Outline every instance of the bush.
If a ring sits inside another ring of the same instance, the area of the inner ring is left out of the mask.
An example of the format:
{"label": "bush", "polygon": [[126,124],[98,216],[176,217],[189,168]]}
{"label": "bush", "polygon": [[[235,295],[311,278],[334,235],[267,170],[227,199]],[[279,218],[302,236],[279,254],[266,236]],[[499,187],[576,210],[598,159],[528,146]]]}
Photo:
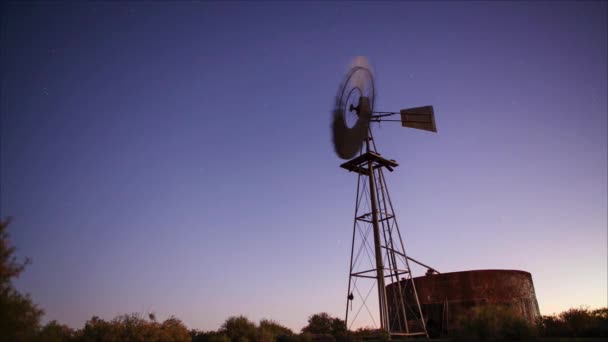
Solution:
{"label": "bush", "polygon": [[257,341],[262,342],[269,341],[267,342],[282,341],[287,340],[293,333],[290,329],[286,327],[281,325],[277,322],[268,319],[264,319],[260,321],[258,332],[258,337]]}
{"label": "bush", "polygon": [[563,312],[558,315],[548,316],[543,316],[540,323],[540,331],[542,336],[551,337],[608,337],[608,308],[602,308],[594,310],[590,310],[582,307],[580,308],[573,308]]}
{"label": "bush", "polygon": [[485,305],[487,306],[476,307],[471,310],[470,314],[460,319],[459,326],[455,334],[457,338],[471,341],[522,340],[530,339],[536,335],[536,328],[523,319],[513,310],[500,306]]}
{"label": "bush", "polygon": [[315,314],[309,317],[307,326],[302,329],[302,333],[308,333],[313,335],[313,339],[321,339],[325,340],[331,337],[335,340],[341,341],[345,338],[346,330],[346,325],[344,321],[338,318],[331,317],[328,313],[323,312],[321,313]]}
{"label": "bush", "polygon": [[228,342],[231,340],[227,336],[219,332],[213,331],[199,331],[193,330],[190,332],[191,340],[193,342]]}
{"label": "bush", "polygon": [[72,341],[75,336],[75,331],[66,325],[60,324],[54,320],[49,322],[42,328],[37,337],[37,341],[54,342],[61,342]]}
{"label": "bush", "polygon": [[225,321],[221,327],[220,332],[225,335],[233,342],[239,342],[256,341],[257,333],[257,329],[254,323],[250,321],[245,317],[241,315],[242,316],[234,316],[229,318]]}

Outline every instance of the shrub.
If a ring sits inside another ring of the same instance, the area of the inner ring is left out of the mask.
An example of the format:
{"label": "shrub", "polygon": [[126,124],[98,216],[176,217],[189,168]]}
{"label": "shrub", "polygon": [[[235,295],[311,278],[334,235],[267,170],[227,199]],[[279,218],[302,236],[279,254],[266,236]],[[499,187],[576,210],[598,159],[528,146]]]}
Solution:
{"label": "shrub", "polygon": [[543,316],[540,325],[540,329],[541,335],[549,337],[608,337],[608,308],[602,308],[594,310],[590,310],[581,306],[580,308],[573,308],[563,312],[558,315],[548,316]]}
{"label": "shrub", "polygon": [[219,332],[213,331],[199,331],[193,330],[190,332],[191,340],[193,342],[228,342],[231,340],[227,336]]}
{"label": "shrub", "polygon": [[45,325],[38,334],[37,339],[38,341],[53,342],[61,342],[72,341],[75,336],[75,331],[66,325],[60,324],[56,321],[52,320]]}
{"label": "shrub", "polygon": [[246,317],[241,315],[242,316],[234,316],[229,318],[225,321],[221,327],[220,332],[225,335],[233,342],[238,342],[255,341],[257,336],[257,330],[255,324],[247,319]]}
{"label": "shrub", "polygon": [[532,338],[536,333],[536,328],[523,319],[513,310],[500,306],[485,305],[487,306],[476,307],[471,310],[470,314],[460,319],[459,324],[459,329],[456,330],[456,337],[460,339],[480,341],[509,340],[524,340]]}
{"label": "shrub", "polygon": [[302,329],[302,333],[307,333],[312,334],[314,339],[329,339],[331,335],[335,340],[342,340],[345,338],[346,330],[346,325],[344,321],[338,318],[331,317],[328,313],[323,312],[321,313],[315,314],[309,317],[307,326]]}
{"label": "shrub", "polygon": [[258,342],[266,342],[264,341],[272,342],[282,340],[286,340],[286,337],[293,335],[293,332],[288,328],[279,324],[279,323],[272,320],[264,319],[260,321],[258,332]]}

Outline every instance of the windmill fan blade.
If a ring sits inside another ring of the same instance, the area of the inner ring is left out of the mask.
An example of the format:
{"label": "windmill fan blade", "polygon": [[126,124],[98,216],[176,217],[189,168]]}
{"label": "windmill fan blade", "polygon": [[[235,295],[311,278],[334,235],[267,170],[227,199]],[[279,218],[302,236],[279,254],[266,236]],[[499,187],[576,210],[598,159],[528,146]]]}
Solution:
{"label": "windmill fan blade", "polygon": [[[356,56],[351,65],[351,69],[362,68],[369,70],[371,70],[368,60],[363,56]],[[366,78],[365,74],[359,73],[354,73],[352,79],[353,86],[363,90],[366,82]]]}
{"label": "windmill fan blade", "polygon": [[[359,57],[354,60],[351,68],[345,77],[345,81],[341,84],[332,113],[332,137],[336,154],[341,158],[345,159],[349,159],[355,156],[360,151],[361,145],[367,135],[373,107],[375,92],[373,78],[372,74],[364,57]],[[345,117],[354,118],[356,112],[356,123],[349,125]]]}
{"label": "windmill fan blade", "polygon": [[368,59],[364,56],[356,56],[353,60],[350,66],[351,69],[357,67],[362,67],[366,69],[371,70],[371,68]]}

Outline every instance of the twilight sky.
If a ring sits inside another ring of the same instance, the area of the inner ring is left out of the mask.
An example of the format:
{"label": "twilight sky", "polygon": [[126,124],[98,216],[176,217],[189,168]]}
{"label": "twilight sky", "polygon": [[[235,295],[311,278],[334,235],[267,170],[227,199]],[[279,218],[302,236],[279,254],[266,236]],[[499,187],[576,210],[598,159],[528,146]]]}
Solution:
{"label": "twilight sky", "polygon": [[438,135],[387,124],[374,128],[379,151],[402,164],[387,178],[409,254],[443,272],[491,268],[520,269],[532,272],[541,313],[548,314],[583,305],[594,307],[607,305],[607,2],[533,2],[241,3],[169,3],[3,4],[1,28],[1,95],[0,217],[14,216],[10,231],[19,256],[34,260],[16,284],[46,311],[46,317],[80,328],[93,314],[109,320],[118,314],[155,312],[161,320],[174,314],[194,329],[216,329],[230,315],[243,314],[254,320],[271,318],[299,331],[310,314],[323,311],[343,318],[357,177],[341,169],[330,143],[330,113],[334,94],[353,56],[367,55],[376,73],[377,111],[434,104]]}

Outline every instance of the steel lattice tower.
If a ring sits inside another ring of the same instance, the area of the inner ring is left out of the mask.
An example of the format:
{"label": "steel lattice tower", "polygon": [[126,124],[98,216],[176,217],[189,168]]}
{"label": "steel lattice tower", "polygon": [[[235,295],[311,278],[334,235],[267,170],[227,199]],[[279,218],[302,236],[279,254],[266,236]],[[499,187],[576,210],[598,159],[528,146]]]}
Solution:
{"label": "steel lattice tower", "polygon": [[[396,161],[384,158],[377,152],[370,128],[365,145],[365,152],[345,163],[341,167],[358,174],[357,191],[353,229],[345,322],[349,330],[363,311],[367,311],[373,323],[377,325],[369,307],[366,303],[374,287],[378,288],[379,323],[380,329],[391,337],[396,336],[428,336],[410,267],[410,260],[407,256],[403,239],[399,229],[384,174],[384,169],[391,171],[398,166]],[[417,302],[411,303],[406,302],[404,291],[412,291]],[[387,297],[386,286],[395,283],[399,291],[390,293],[391,298]],[[350,316],[349,314],[353,307],[353,301],[358,297],[362,301]],[[367,290],[370,282],[365,280],[372,280],[372,286]],[[411,289],[401,288],[410,285]]]}

